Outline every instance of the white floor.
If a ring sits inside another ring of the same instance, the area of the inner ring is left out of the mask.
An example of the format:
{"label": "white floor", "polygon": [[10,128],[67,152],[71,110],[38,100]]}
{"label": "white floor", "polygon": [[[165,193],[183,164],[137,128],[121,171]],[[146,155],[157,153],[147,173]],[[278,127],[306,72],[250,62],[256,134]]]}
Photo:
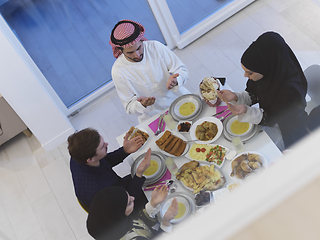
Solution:
{"label": "white floor", "polygon": [[[21,134],[0,147],[0,240],[53,240],[92,239],[86,232],[85,222],[87,214],[82,210],[75,198],[72,182],[68,164],[69,160],[66,143],[50,152],[45,152],[34,137],[28,138]],[[182,50],[176,50],[176,53],[188,67],[190,74],[187,88],[192,92],[196,92],[199,83],[205,76],[225,76],[230,86],[236,91],[244,90],[246,80],[243,76],[243,72],[240,66],[240,57],[249,44],[265,31],[273,30],[280,33],[291,47],[300,61],[303,69],[312,64],[320,64],[320,37],[320,0],[258,0],[199,39]],[[75,129],[90,127],[96,128],[109,144],[110,151],[119,148],[115,138],[127,130],[132,126],[138,124],[136,117],[126,114],[115,92],[113,91],[98,102],[71,119]]]}

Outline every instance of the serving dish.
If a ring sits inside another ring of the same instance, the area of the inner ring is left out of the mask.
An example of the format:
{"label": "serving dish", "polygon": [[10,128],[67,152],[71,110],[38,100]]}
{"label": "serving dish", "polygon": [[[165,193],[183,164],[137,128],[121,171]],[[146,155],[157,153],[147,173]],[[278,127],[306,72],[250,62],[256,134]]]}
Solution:
{"label": "serving dish", "polygon": [[[206,162],[194,160],[188,163],[187,163],[180,167],[176,175],[176,179],[180,182],[183,187],[192,192],[196,194],[202,190],[209,191],[214,191],[224,187],[226,183],[225,177],[219,168],[215,167],[215,165]],[[186,164],[193,164],[198,163],[198,168],[195,170],[191,170],[195,168],[189,165],[186,169],[185,173],[181,173]],[[194,188],[188,186],[187,181],[193,182],[197,186]],[[197,178],[198,183],[195,182]],[[214,170],[214,173],[211,171]],[[190,176],[187,175],[192,175]]]}
{"label": "serving dish", "polygon": [[[211,107],[217,106],[215,105],[220,103],[216,101],[221,101],[216,92],[218,91],[216,90],[220,90],[220,82],[217,78],[211,77],[206,77],[200,82],[199,87],[200,97]],[[215,95],[215,99],[205,99],[207,98],[202,95],[206,92],[212,92],[213,95]],[[211,82],[212,84],[210,87],[210,91],[204,82]]]}
{"label": "serving dish", "polygon": [[[264,168],[268,167],[268,162],[266,158],[260,153],[253,151],[245,151],[235,156],[232,160],[228,166],[227,172],[230,173],[230,176],[233,181],[234,179],[234,182],[242,181],[251,176],[259,172]],[[247,155],[249,154],[254,154],[259,156],[261,161],[261,167],[260,169],[256,169],[252,168],[253,171],[248,173],[247,174],[244,178],[239,178],[235,175],[237,174],[232,175],[232,172],[235,173],[235,171],[233,171],[233,169],[232,165],[235,164],[234,166],[237,164],[233,163],[236,159],[242,155]]]}
{"label": "serving dish", "polygon": [[[203,107],[201,99],[198,95],[194,94],[185,94],[187,95],[183,95],[174,100],[170,106],[168,112],[172,117],[175,121],[186,120],[191,120],[197,117],[202,111]],[[193,116],[181,116],[177,115],[175,109],[177,109],[177,104],[183,102],[184,104],[184,101],[194,101],[197,103],[197,107],[195,111],[191,115]]]}
{"label": "serving dish", "polygon": [[[171,131],[171,134],[181,139],[186,142],[187,140],[183,135],[177,132],[173,131]],[[158,145],[156,145],[161,153],[167,156],[172,157],[177,157],[177,156],[171,154],[161,149],[160,149]],[[183,156],[187,153],[189,149],[189,145],[187,143],[186,146],[183,152],[179,157],[182,156]],[[156,141],[162,137],[165,132],[161,132],[163,133],[160,133],[155,141]]]}
{"label": "serving dish", "polygon": [[[191,160],[195,160],[200,162],[204,162],[209,164],[213,164],[220,168],[223,166],[226,160],[226,155],[230,150],[230,149],[221,145],[217,144],[204,144],[192,143],[190,147],[188,153],[184,156],[187,158]],[[210,149],[217,147],[215,146],[219,146],[217,148],[221,147],[222,152],[224,152],[224,156],[221,160],[222,160],[220,164],[219,160],[220,160],[215,154],[210,155],[214,157],[213,160],[214,161],[207,161],[207,156],[210,152]],[[197,152],[199,156],[198,158],[194,156],[191,152],[192,151],[197,151],[196,148],[200,148],[200,152]],[[202,151],[202,148],[205,148],[206,151]]]}
{"label": "serving dish", "polygon": [[[158,218],[159,222],[162,222],[164,214],[166,213],[172,202],[174,198],[176,198],[178,202],[179,206],[178,212],[178,213],[175,219],[173,219],[170,221],[172,224],[176,224],[181,222],[185,220],[193,214],[195,213],[196,207],[194,197],[195,196],[187,192],[174,192],[176,193],[169,194],[160,207],[160,211],[158,215]],[[179,211],[184,210],[183,213]]]}
{"label": "serving dish", "polygon": [[[145,186],[155,183],[163,177],[167,170],[167,168],[165,164],[165,161],[166,157],[161,153],[156,151],[152,151],[151,154],[151,160],[153,160],[158,163],[158,168],[154,174],[150,175],[144,175],[146,179],[144,185]],[[133,178],[136,173],[137,168],[143,160],[146,154],[146,152],[142,154],[135,159],[131,167],[131,175]]]}
{"label": "serving dish", "polygon": [[[192,125],[190,131],[190,136],[192,140],[197,140],[197,143],[202,144],[208,144],[213,142],[217,140],[221,135],[223,131],[223,125],[221,121],[215,117],[205,117],[198,120],[194,123]],[[217,125],[218,131],[214,138],[210,140],[206,141],[201,141],[197,139],[196,134],[196,130],[197,126],[202,124],[202,123],[206,121],[211,122]]]}

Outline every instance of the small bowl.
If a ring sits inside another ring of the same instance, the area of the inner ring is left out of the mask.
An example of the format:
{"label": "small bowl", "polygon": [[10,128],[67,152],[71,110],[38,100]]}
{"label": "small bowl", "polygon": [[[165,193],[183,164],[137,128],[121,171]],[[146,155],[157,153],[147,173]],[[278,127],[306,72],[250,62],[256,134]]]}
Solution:
{"label": "small bowl", "polygon": [[[198,207],[202,207],[207,205],[213,202],[212,195],[213,194],[209,191],[205,191],[201,190],[200,192],[195,195],[195,200],[197,208]],[[204,195],[204,194],[207,195],[207,199]],[[199,199],[200,197],[201,199],[201,200]]]}
{"label": "small bowl", "polygon": [[[189,133],[191,128],[192,122],[193,121],[179,121],[179,123],[177,125],[176,131],[180,133]],[[179,125],[180,127],[182,123],[183,124],[186,123],[190,124],[189,127],[188,131],[180,131],[179,129]]]}

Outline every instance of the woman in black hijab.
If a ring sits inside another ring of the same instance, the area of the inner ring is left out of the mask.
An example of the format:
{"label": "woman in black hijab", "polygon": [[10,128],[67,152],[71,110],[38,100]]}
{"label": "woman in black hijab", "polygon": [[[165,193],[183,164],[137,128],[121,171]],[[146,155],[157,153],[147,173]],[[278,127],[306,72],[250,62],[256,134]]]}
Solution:
{"label": "woman in black hijab", "polygon": [[127,239],[150,239],[162,231],[170,232],[172,228],[170,221],[176,216],[178,208],[178,203],[175,198],[163,217],[163,221],[160,227],[163,230],[156,231],[151,228],[156,222],[152,220],[160,209],[160,205],[165,199],[168,193],[167,185],[157,186],[152,193],[150,202],[146,204],[145,210],[148,215],[148,217],[142,214],[133,214],[134,204],[134,197],[129,195],[124,188],[115,186],[106,188],[98,192],[94,197],[92,201],[87,221],[87,228],[90,235],[96,239],[101,240],[112,239],[110,240]]}
{"label": "woman in black hijab", "polygon": [[[291,49],[280,35],[274,32],[266,32],[260,36],[249,47],[244,53],[241,59],[241,65],[245,72],[244,76],[249,78],[247,82],[247,87],[244,92],[236,93],[227,90],[223,90],[218,93],[220,98],[227,103],[230,110],[233,114],[238,115],[239,121],[252,123],[270,127],[278,124],[281,132],[285,147],[287,148],[303,137],[307,134],[306,123],[308,114],[305,111],[306,102],[305,98],[307,90],[307,82],[300,65],[297,59]],[[249,107],[258,102],[261,109]]]}

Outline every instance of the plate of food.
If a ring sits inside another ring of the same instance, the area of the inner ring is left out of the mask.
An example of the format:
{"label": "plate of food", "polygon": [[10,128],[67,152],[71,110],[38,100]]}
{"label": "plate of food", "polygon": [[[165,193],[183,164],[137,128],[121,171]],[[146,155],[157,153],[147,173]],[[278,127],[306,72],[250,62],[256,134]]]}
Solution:
{"label": "plate of food", "polygon": [[182,184],[184,186],[195,194],[202,190],[207,191],[213,191],[223,187],[226,182],[224,175],[220,171],[214,164],[210,165],[204,162],[199,163],[198,161],[193,160],[187,163],[186,163],[181,167],[176,175],[176,179],[178,179]]}
{"label": "plate of food", "polygon": [[208,162],[206,163],[214,164],[220,168],[222,167],[225,161],[227,152],[229,151],[229,149],[221,145],[215,144],[203,144],[193,143],[190,148],[187,154],[186,153],[186,157],[192,160],[201,161]]}
{"label": "plate of food", "polygon": [[214,117],[205,117],[198,120],[194,123],[192,125],[190,131],[190,136],[192,140],[198,140],[197,143],[202,144],[208,144],[213,142],[217,140],[221,135],[223,131],[223,126],[222,122],[218,119]]}
{"label": "plate of food", "polygon": [[200,192],[195,195],[195,198],[196,206],[201,207],[202,207],[213,202],[213,197],[212,192],[208,191],[201,190]]}
{"label": "plate of food", "polygon": [[177,126],[177,132],[182,133],[189,133],[192,123],[192,121],[179,121],[178,125]]}
{"label": "plate of food", "polygon": [[[152,184],[156,182],[163,177],[167,169],[165,163],[165,157],[162,153],[154,151],[152,151],[150,165],[143,174],[143,175],[146,179],[144,186],[146,186]],[[136,173],[137,168],[143,160],[145,156],[146,153],[142,154],[136,158],[131,167],[131,172],[132,178]]]}
{"label": "plate of food", "polygon": [[185,119],[189,118],[193,116],[198,112],[200,104],[195,98],[191,97],[187,97],[183,98],[179,101],[176,104],[173,109],[174,112],[176,116],[177,116],[181,119]]}
{"label": "plate of food", "polygon": [[255,152],[249,151],[251,152],[244,152],[240,154],[239,154],[231,161],[230,166],[230,175],[232,179],[236,181],[241,180],[242,180],[253,174],[258,172],[262,169],[267,167],[268,166],[268,162],[264,156],[262,154]]}
{"label": "plate of food", "polygon": [[129,135],[128,140],[129,140],[135,137],[140,136],[141,136],[144,142],[143,146],[145,145],[149,138],[149,132],[146,130],[142,128],[136,128],[132,126],[129,130],[128,133]]}
{"label": "plate of food", "polygon": [[185,137],[181,134],[177,132],[172,132],[168,130],[166,130],[166,131],[160,134],[155,142],[158,147],[159,148],[161,153],[165,154],[167,156],[174,157],[178,157],[186,154],[188,150],[189,146],[186,142],[187,141]]}
{"label": "plate of food", "polygon": [[217,101],[218,97],[217,90],[221,89],[220,88],[220,84],[218,80],[216,78],[212,77],[205,77],[201,82],[199,85],[200,92],[200,96],[204,99],[209,106],[214,106],[214,105]]}
{"label": "plate of food", "polygon": [[226,127],[226,131],[230,134],[234,136],[243,136],[251,132],[254,124],[245,122],[239,122],[238,120],[238,116],[234,116],[227,122]]}
{"label": "plate of food", "polygon": [[185,192],[176,192],[167,196],[167,197],[161,205],[159,214],[158,215],[157,213],[159,222],[162,222],[163,217],[166,212],[171,205],[174,198],[176,198],[178,203],[178,212],[176,216],[170,222],[170,223],[175,224],[179,223],[183,221],[195,213],[196,207],[194,198],[195,197],[190,194]]}

